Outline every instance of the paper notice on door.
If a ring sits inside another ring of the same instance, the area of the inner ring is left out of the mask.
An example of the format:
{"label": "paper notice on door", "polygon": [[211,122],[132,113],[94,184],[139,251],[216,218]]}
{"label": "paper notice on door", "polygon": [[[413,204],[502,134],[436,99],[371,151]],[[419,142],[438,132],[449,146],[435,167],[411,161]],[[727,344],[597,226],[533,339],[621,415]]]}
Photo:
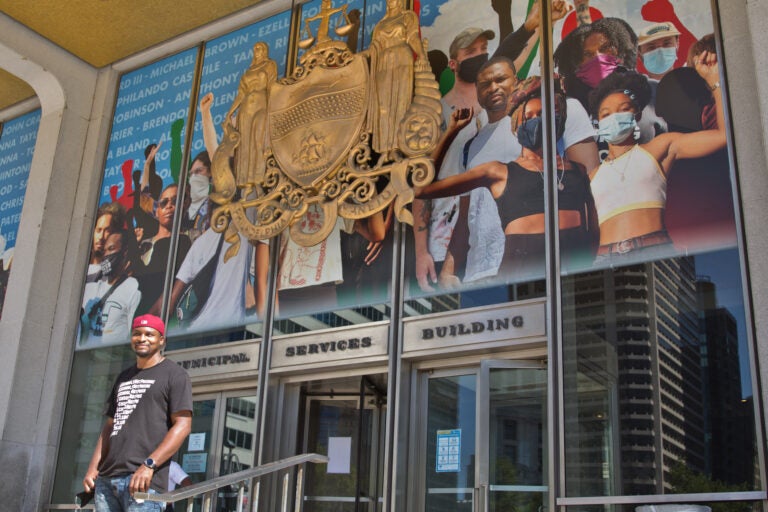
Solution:
{"label": "paper notice on door", "polygon": [[206,471],[207,453],[185,453],[182,458],[182,463],[181,465],[185,472],[190,473],[205,473]]}
{"label": "paper notice on door", "polygon": [[351,471],[351,455],[352,437],[329,437],[328,442],[328,453],[329,461],[327,465],[327,473],[332,474],[349,474]]}
{"label": "paper notice on door", "polygon": [[460,472],[461,448],[461,429],[452,429],[450,430],[438,430],[437,435],[436,472]]}
{"label": "paper notice on door", "polygon": [[203,431],[203,433],[193,433],[188,436],[188,451],[204,451],[205,439],[206,435]]}

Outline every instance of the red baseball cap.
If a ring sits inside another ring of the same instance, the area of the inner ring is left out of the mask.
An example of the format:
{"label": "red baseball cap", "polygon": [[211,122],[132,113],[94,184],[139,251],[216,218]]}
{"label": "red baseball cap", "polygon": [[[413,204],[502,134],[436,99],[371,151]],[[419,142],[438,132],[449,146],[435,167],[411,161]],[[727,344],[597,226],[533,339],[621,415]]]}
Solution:
{"label": "red baseball cap", "polygon": [[157,316],[149,314],[145,314],[134,318],[132,328],[134,329],[138,327],[150,327],[158,331],[162,337],[163,335],[164,337],[165,325],[162,319]]}

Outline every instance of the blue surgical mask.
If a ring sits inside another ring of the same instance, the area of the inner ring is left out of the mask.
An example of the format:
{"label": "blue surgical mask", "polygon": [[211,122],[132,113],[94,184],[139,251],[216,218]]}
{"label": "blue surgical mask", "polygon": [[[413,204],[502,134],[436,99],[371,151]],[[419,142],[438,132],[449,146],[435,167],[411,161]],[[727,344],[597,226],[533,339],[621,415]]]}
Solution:
{"label": "blue surgical mask", "polygon": [[650,73],[658,75],[664,74],[671,69],[677,59],[677,48],[673,47],[661,47],[644,54],[643,55],[643,63],[645,67]]}
{"label": "blue surgical mask", "polygon": [[599,139],[610,144],[617,144],[626,140],[626,138],[634,133],[636,140],[639,135],[635,114],[631,112],[618,112],[599,120],[598,131]]}

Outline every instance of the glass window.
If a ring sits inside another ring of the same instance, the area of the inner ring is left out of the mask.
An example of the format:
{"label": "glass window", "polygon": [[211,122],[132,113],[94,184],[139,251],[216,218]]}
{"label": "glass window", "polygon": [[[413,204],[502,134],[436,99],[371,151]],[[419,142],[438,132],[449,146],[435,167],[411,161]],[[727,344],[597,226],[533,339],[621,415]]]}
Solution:
{"label": "glass window", "polygon": [[[413,208],[415,221],[406,251],[406,315],[412,315],[507,302],[544,296],[545,230],[544,199],[544,170],[540,132],[537,148],[524,150],[517,138],[517,129],[531,128],[533,134],[541,120],[542,112],[540,79],[531,64],[537,56],[536,36],[519,31],[527,13],[524,5],[497,6],[485,1],[463,2],[460,6],[432,0],[420,2],[421,34],[428,39],[430,63],[442,95],[444,141],[434,152],[436,181],[418,192]],[[572,176],[560,165],[560,181]],[[577,216],[571,216],[571,227],[580,225]]]}
{"label": "glass window", "polygon": [[[720,66],[709,1],[665,5],[628,0],[612,2],[587,2],[575,15],[590,18],[555,24],[555,65],[565,92],[580,103],[596,125],[599,162],[587,170],[594,232],[594,260],[590,267],[570,266],[564,232],[560,231],[561,269],[569,274],[562,279],[565,446],[565,493],[567,497],[672,494],[761,490],[750,361],[751,357],[733,198],[734,171],[729,162]],[[689,485],[693,480],[701,485],[698,491]]]}
{"label": "glass window", "polygon": [[2,312],[11,270],[12,258],[24,200],[41,115],[41,111],[38,109],[0,124],[0,317]]}
{"label": "glass window", "polygon": [[[107,156],[82,302],[78,350],[128,343],[132,318],[137,314],[152,312],[159,315],[161,311],[167,265],[173,248],[172,235],[180,193],[178,183],[181,170],[183,137],[188,116],[190,95],[197,54],[193,48],[121,76]],[[181,257],[189,250],[189,239],[175,249]]]}
{"label": "glass window", "polygon": [[[243,140],[256,140],[256,133],[264,133],[266,126],[266,91],[268,86],[285,73],[290,25],[290,11],[285,11],[206,43],[197,99],[196,114],[188,168],[183,178],[184,190],[178,245],[188,247],[188,252],[177,251],[177,270],[169,299],[170,340],[172,349],[260,337],[267,296],[266,283],[269,265],[269,246],[265,243],[251,244],[242,234],[227,240],[225,233],[218,233],[209,227],[217,205],[209,196],[232,172],[230,163],[218,168],[213,165],[215,152],[224,140],[223,126],[237,127]],[[242,143],[232,165],[263,172],[264,158],[254,156],[265,149],[262,144],[248,153]],[[236,175],[237,194],[245,196],[250,193],[247,188],[250,176]]]}
{"label": "glass window", "polygon": [[[698,503],[694,502],[649,504],[639,501],[635,504],[611,505],[591,505],[571,506],[566,509],[570,512],[689,512],[757,512],[762,509],[762,503],[759,501],[731,501]],[[690,480],[694,487],[699,487],[694,482],[695,478]]]}
{"label": "glass window", "polygon": [[[681,477],[707,484],[712,492],[760,490],[755,425],[755,405],[749,365],[750,357],[737,251],[732,249],[693,256],[667,259],[565,278],[563,300],[564,316],[566,495],[573,496],[684,493],[692,491],[681,485]],[[600,304],[599,310],[582,304],[582,284],[597,278],[603,283],[602,298],[587,302]]]}
{"label": "glass window", "polygon": [[88,350],[75,352],[62,428],[62,438],[59,448],[53,494],[51,503],[71,503],[74,495],[82,490],[82,481],[91,459],[92,454],[105,420],[106,403],[115,380],[120,372],[135,362],[135,355],[126,344],[108,347],[97,350]]}

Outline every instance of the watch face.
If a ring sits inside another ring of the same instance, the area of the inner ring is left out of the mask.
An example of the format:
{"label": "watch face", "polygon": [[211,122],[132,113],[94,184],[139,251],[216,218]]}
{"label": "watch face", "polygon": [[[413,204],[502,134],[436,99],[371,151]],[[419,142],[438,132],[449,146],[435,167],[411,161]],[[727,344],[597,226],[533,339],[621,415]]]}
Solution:
{"label": "watch face", "polygon": [[155,463],[153,459],[151,458],[147,458],[144,462],[144,464],[152,469],[155,469]]}

